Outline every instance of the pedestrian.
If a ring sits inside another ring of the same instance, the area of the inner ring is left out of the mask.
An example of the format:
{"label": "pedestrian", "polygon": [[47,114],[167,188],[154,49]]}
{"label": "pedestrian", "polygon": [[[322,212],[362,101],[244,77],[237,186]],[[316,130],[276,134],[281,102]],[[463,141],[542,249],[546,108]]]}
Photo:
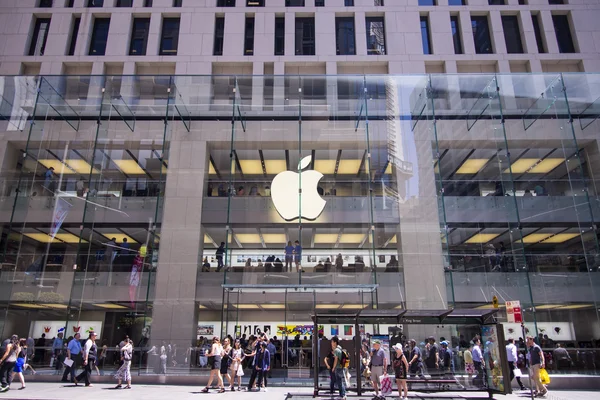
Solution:
{"label": "pedestrian", "polygon": [[536,390],[534,391],[534,395],[542,397],[546,395],[548,391],[545,385],[541,383],[540,370],[545,367],[545,360],[543,352],[539,345],[534,342],[533,336],[527,336],[528,355],[530,368],[530,378],[535,386]]}
{"label": "pedestrian", "polygon": [[45,333],[42,333],[41,337],[36,341],[36,345],[35,356],[36,362],[43,364],[44,363],[45,353],[45,348],[46,344]]}
{"label": "pedestrian", "polygon": [[446,377],[446,375],[450,375],[454,373],[453,362],[453,354],[448,342],[449,341],[443,340],[439,343],[441,347],[439,351],[439,367],[442,377]]}
{"label": "pedestrian", "polygon": [[256,357],[259,351],[262,338],[261,336],[253,340],[253,336],[251,336],[251,339],[248,345],[246,358],[248,359],[247,367],[251,368],[252,371],[247,389],[249,391],[253,390],[255,386],[258,373],[255,367],[256,361]]}
{"label": "pedestrian", "polygon": [[419,377],[423,378],[423,368],[422,357],[420,348],[416,345],[416,340],[412,339],[409,342],[410,347],[410,351],[409,372],[411,376]]}
{"label": "pedestrian", "polygon": [[25,389],[26,385],[25,386],[25,381],[23,373],[24,373],[26,361],[26,338],[21,338],[18,345],[17,352],[17,359],[13,369],[13,374],[11,380],[11,382],[16,374],[18,376],[21,384],[21,388],[19,390]]}
{"label": "pedestrian", "polygon": [[[507,358],[509,368],[510,382],[515,378],[514,370],[517,369],[518,354],[516,345],[514,343],[514,339],[510,338],[506,346]],[[520,376],[516,376],[517,383],[519,384],[521,390],[525,390],[525,387],[521,381]]]}
{"label": "pedestrian", "polygon": [[260,349],[256,356],[255,368],[258,372],[257,371],[258,378],[257,385],[260,391],[261,388],[267,391],[266,382],[267,374],[270,368],[270,354],[267,348],[267,344],[265,340],[263,340],[260,345]]}
{"label": "pedestrian", "polygon": [[70,340],[67,347],[67,355],[66,359],[73,361],[71,366],[66,365],[61,382],[69,382],[67,378],[70,373],[70,382],[75,383],[74,382],[75,378],[77,375],[77,368],[81,365],[82,357],[82,349],[80,339],[80,333],[76,333],[73,339]]}
{"label": "pedestrian", "polygon": [[293,259],[294,248],[291,241],[288,241],[287,246],[286,245],[284,249],[285,255],[285,271],[283,272],[291,272],[292,265]]}
{"label": "pedestrian", "polygon": [[225,242],[221,242],[220,245],[216,251],[216,253],[217,267],[216,272],[220,272],[220,271],[224,266],[223,258],[225,251]]}
{"label": "pedestrian", "polygon": [[302,248],[299,241],[297,240],[296,239],[293,252],[294,254],[294,260],[296,267],[296,272],[304,272],[301,268],[302,250]]}
{"label": "pedestrian", "polygon": [[122,381],[128,382],[124,389],[131,389],[131,371],[130,373],[132,355],[133,355],[133,340],[127,340],[127,342],[121,347],[120,351],[121,355],[121,360],[124,362],[115,375],[115,379],[117,379],[118,383],[115,389],[122,389]]}
{"label": "pedestrian", "polygon": [[472,345],[471,343],[468,347],[464,350],[463,355],[465,366],[465,373],[467,374],[468,378],[468,383],[470,384],[472,383],[472,379],[475,372],[475,366],[474,368],[473,358],[471,350],[472,349]]}
{"label": "pedestrian", "polygon": [[92,369],[96,362],[97,358],[97,346],[95,342],[97,336],[94,331],[90,331],[89,336],[85,344],[82,354],[84,370],[75,378],[74,382],[76,387],[80,381],[84,380],[86,387],[91,387],[90,378]]}
{"label": "pedestrian", "polygon": [[268,339],[267,349],[269,352],[271,358],[270,361],[270,365],[271,367],[268,372],[268,377],[272,379],[272,368],[274,365],[274,359],[276,352],[276,347],[271,338],[269,341]]}
{"label": "pedestrian", "polygon": [[333,345],[330,351],[327,355],[324,360],[324,363],[329,373],[330,379],[330,393],[333,397],[333,395],[335,388],[335,384],[336,380],[335,371],[333,367],[334,365],[334,350]]}
{"label": "pedestrian", "polygon": [[485,371],[483,367],[483,355],[480,346],[480,340],[477,336],[473,340],[472,356],[476,374],[475,378],[473,380],[473,384],[480,388],[486,387],[487,383],[485,377]]}
{"label": "pedestrian", "polygon": [[408,387],[407,383],[408,367],[408,363],[404,354],[403,348],[401,343],[398,343],[393,346],[395,352],[392,364],[394,371],[400,399],[404,400],[408,398]]}
{"label": "pedestrian", "polygon": [[242,349],[240,340],[236,339],[233,347],[231,351],[230,378],[231,376],[231,391],[235,391],[234,386],[236,376],[238,379],[238,391],[242,390],[241,389],[241,384],[242,378],[241,378],[244,374],[242,366],[242,363],[245,357],[243,349]]}
{"label": "pedestrian", "polygon": [[164,346],[162,346],[160,352],[161,350],[160,361],[160,374],[166,375],[167,373],[167,357],[166,350]]}
{"label": "pedestrian", "polygon": [[427,340],[428,347],[428,351],[427,356],[425,360],[425,364],[428,372],[433,379],[438,373],[440,363],[439,356],[439,349],[434,337],[429,337]]}
{"label": "pedestrian", "polygon": [[55,375],[58,375],[62,367],[63,355],[63,343],[64,345],[63,336],[63,332],[59,332],[53,342],[52,349],[53,354],[55,371]]}
{"label": "pedestrian", "polygon": [[232,377],[229,374],[229,368],[231,364],[231,352],[232,348],[230,344],[230,339],[226,337],[223,340],[223,347],[221,363],[221,367],[220,371],[223,378],[223,384],[226,378],[230,385],[230,388],[233,389]]}
{"label": "pedestrian", "polygon": [[371,380],[373,387],[375,391],[375,395],[374,399],[381,399],[385,397],[379,395],[379,382],[380,378],[384,375],[387,370],[388,362],[385,352],[382,348],[380,340],[373,340],[373,347],[370,353],[370,360]]}
{"label": "pedestrian", "polygon": [[211,363],[211,358],[212,360],[211,370],[207,386],[201,392],[208,393],[212,384],[214,378],[216,378],[219,389],[218,393],[224,393],[225,390],[222,377],[220,371],[221,367],[222,357],[223,348],[220,343],[220,339],[214,336],[212,346],[210,352],[207,351],[207,355],[209,358],[209,366]]}
{"label": "pedestrian", "polygon": [[4,354],[0,357],[0,379],[1,385],[0,392],[5,392],[9,390],[10,385],[12,381],[13,373],[12,375],[17,360],[19,348],[19,339],[17,335],[12,335],[11,338],[4,341],[3,344],[5,348]]}
{"label": "pedestrian", "polygon": [[340,396],[342,400],[346,400],[346,384],[344,372],[343,357],[343,353],[342,348],[339,344],[339,340],[337,336],[334,336],[331,340],[331,344],[333,351],[334,357],[333,368],[335,371],[336,384],[339,390]]}

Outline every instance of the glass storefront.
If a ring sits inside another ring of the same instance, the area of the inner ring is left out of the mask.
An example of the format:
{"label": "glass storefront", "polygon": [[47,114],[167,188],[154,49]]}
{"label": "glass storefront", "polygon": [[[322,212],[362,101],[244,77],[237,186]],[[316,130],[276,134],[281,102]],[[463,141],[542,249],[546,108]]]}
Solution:
{"label": "glass storefront", "polygon": [[[315,333],[350,341],[355,336],[379,335],[446,338],[459,349],[478,332],[473,328],[370,325],[357,330],[352,325],[324,324],[316,333],[310,316],[326,310],[352,314],[364,309],[441,310],[456,308],[493,308],[493,298],[499,300],[498,321],[505,322],[504,301],[519,300],[523,306],[528,331],[537,335],[548,353],[557,343],[568,347],[574,361],[566,370],[593,373],[600,354],[596,349],[600,335],[600,197],[598,193],[600,170],[600,75],[581,74],[461,75],[215,76],[94,76],[0,77],[1,250],[0,333],[36,339],[35,365],[48,368],[52,361],[52,339],[62,327],[68,336],[91,330],[100,331],[100,343],[107,345],[106,369],[115,367],[114,347],[127,335],[134,340],[136,374],[161,375],[160,354],[167,354],[166,374],[197,374],[207,372],[203,352],[207,338],[265,334],[276,338],[275,377],[291,383],[310,381],[314,353],[310,339]],[[504,324],[505,338],[521,338],[519,325]]]}

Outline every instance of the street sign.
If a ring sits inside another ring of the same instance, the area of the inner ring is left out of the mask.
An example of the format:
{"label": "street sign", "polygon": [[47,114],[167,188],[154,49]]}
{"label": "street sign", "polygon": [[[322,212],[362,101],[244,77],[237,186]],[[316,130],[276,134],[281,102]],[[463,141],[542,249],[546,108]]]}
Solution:
{"label": "street sign", "polygon": [[523,323],[523,317],[522,310],[520,305],[520,301],[507,301],[506,304],[507,322],[512,323]]}
{"label": "street sign", "polygon": [[499,307],[498,299],[497,296],[494,295],[492,299],[492,302],[493,308],[498,309]]}

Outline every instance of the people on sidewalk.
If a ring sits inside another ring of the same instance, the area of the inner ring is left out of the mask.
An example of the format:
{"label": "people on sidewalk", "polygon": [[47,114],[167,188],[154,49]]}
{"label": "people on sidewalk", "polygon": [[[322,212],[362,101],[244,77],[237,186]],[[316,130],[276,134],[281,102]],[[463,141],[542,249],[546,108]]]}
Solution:
{"label": "people on sidewalk", "polygon": [[115,377],[118,381],[118,385],[114,388],[118,389],[122,388],[122,381],[128,382],[124,389],[131,389],[131,371],[130,371],[133,352],[133,341],[127,338],[127,342],[122,346],[120,351],[121,355],[121,360],[123,363],[115,375]]}
{"label": "people on sidewalk", "polygon": [[539,345],[534,342],[534,336],[527,336],[528,358],[529,363],[530,367],[530,377],[535,387],[534,395],[538,397],[544,397],[548,392],[546,386],[541,382],[540,371],[543,368],[545,368],[545,360],[543,352]]}
{"label": "people on sidewalk", "polygon": [[97,346],[95,342],[97,335],[94,331],[90,331],[89,336],[85,344],[84,348],[82,352],[83,362],[84,369],[82,373],[77,376],[74,381],[75,385],[76,385],[83,380],[87,388],[92,386],[90,382],[91,372],[96,362],[97,358]]}
{"label": "people on sidewalk", "polygon": [[222,356],[223,348],[220,343],[220,339],[214,336],[212,346],[210,352],[207,351],[207,356],[209,360],[209,365],[211,365],[211,370],[207,386],[201,392],[208,393],[212,384],[213,380],[216,378],[219,389],[218,393],[222,393],[225,392],[223,381],[220,370],[221,368]]}
{"label": "people on sidewalk", "polygon": [[525,387],[521,381],[521,376],[515,376],[514,370],[517,369],[518,353],[516,345],[514,343],[514,339],[510,338],[508,341],[508,345],[506,345],[507,358],[510,374],[510,383],[512,383],[512,380],[516,377],[516,380],[521,390],[525,390]]}
{"label": "people on sidewalk", "polygon": [[67,379],[70,373],[70,382],[73,382],[77,374],[77,369],[80,364],[82,359],[81,356],[82,348],[80,340],[80,333],[76,333],[72,339],[68,342],[67,351],[67,355],[66,359],[70,359],[73,363],[70,367],[65,364],[65,369],[61,382],[69,382]]}
{"label": "people on sidewalk", "polygon": [[0,381],[1,383],[0,392],[5,392],[9,390],[10,385],[12,381],[13,373],[12,375],[17,360],[19,348],[19,339],[17,335],[12,335],[10,339],[6,340],[3,344],[5,350],[0,359]]}
{"label": "people on sidewalk", "polygon": [[408,388],[407,381],[408,369],[409,367],[401,343],[398,343],[392,347],[395,352],[392,362],[392,364],[394,371],[400,399],[404,400],[408,398]]}
{"label": "people on sidewalk", "polygon": [[338,388],[342,400],[346,400],[346,385],[344,373],[343,359],[342,361],[343,355],[342,348],[339,343],[339,338],[335,335],[331,340],[331,345],[333,350],[334,356],[333,368],[335,372],[336,384]]}

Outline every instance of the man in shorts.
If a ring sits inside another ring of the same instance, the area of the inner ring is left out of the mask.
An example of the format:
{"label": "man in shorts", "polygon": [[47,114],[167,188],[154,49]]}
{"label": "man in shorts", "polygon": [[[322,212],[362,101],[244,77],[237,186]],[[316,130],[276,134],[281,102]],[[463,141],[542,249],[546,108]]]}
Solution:
{"label": "man in shorts", "polygon": [[373,340],[373,348],[371,352],[371,378],[373,386],[375,391],[375,395],[374,400],[380,399],[384,399],[384,397],[379,395],[379,381],[380,377],[384,375],[387,370],[387,366],[388,361],[384,351],[381,347],[381,342],[378,340]]}

